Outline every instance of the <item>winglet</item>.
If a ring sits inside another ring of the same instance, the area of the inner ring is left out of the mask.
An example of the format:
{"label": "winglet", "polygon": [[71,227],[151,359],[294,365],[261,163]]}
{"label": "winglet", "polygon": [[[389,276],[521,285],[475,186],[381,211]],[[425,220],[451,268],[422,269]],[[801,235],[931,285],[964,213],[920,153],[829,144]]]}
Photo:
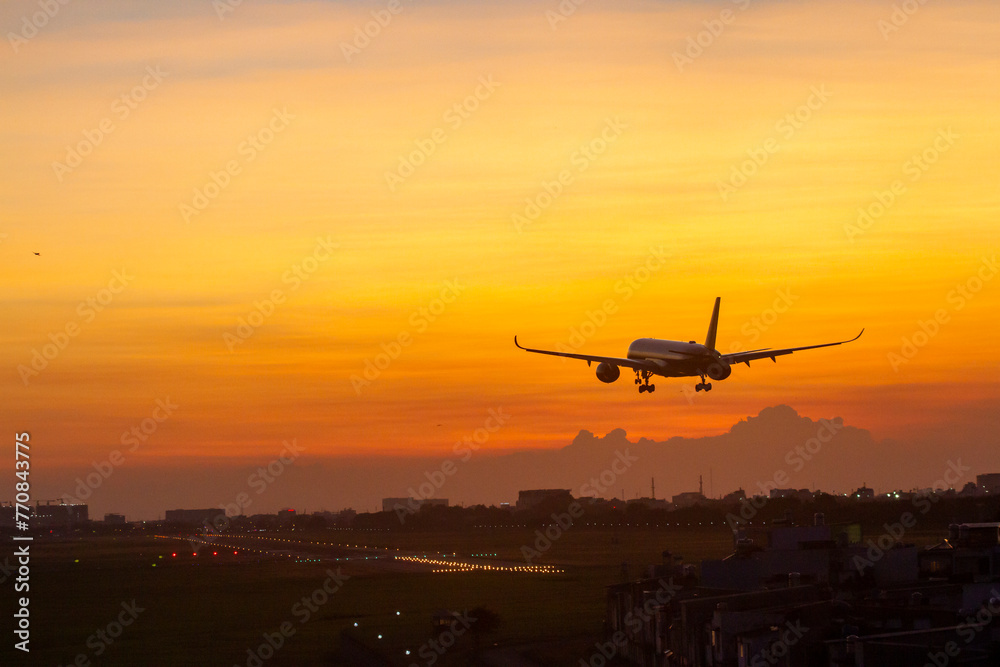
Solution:
{"label": "winglet", "polygon": [[517,336],[515,334],[514,338],[515,346],[519,348],[520,349],[524,350],[527,349],[522,346],[520,346],[517,340]]}
{"label": "winglet", "polygon": [[715,351],[716,338],[721,297],[717,297],[715,303],[708,331],[705,342],[705,346],[710,350]]}
{"label": "winglet", "polygon": [[830,344],[832,345],[836,345],[848,343],[858,340],[864,332],[866,328],[863,328],[859,333],[857,336],[848,340],[840,341],[841,342]]}

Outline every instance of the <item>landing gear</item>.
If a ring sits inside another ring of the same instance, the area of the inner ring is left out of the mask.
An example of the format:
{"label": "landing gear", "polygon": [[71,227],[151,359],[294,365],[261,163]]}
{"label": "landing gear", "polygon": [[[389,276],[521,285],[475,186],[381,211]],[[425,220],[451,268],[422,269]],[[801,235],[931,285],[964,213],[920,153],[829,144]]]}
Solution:
{"label": "landing gear", "polygon": [[635,370],[636,374],[635,383],[638,385],[639,393],[643,393],[647,392],[652,393],[655,389],[655,385],[649,384],[649,379],[652,375],[652,373],[648,371],[643,371]]}
{"label": "landing gear", "polygon": [[701,391],[710,391],[712,388],[712,383],[705,383],[705,376],[701,374],[701,383],[696,384],[695,388],[696,392]]}

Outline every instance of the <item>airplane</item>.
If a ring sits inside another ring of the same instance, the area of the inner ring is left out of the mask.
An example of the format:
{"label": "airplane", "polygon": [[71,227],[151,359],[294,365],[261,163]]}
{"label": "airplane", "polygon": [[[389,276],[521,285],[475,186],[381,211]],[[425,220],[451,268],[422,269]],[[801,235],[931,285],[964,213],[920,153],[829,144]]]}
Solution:
{"label": "airplane", "polygon": [[744,363],[749,367],[750,361],[767,358],[776,363],[776,357],[799,351],[839,345],[857,340],[863,334],[864,329],[852,339],[837,342],[801,347],[778,349],[769,348],[726,354],[721,354],[715,347],[721,297],[717,297],[714,306],[705,342],[701,345],[695,341],[684,342],[641,337],[630,344],[626,358],[606,357],[527,348],[520,345],[515,335],[514,342],[518,348],[530,352],[584,360],[589,364],[597,362],[596,376],[603,383],[614,383],[620,376],[620,367],[629,368],[637,374],[635,380],[640,393],[655,391],[655,385],[648,382],[653,375],[667,377],[701,377],[701,382],[694,387],[696,391],[710,391],[713,385],[706,381],[706,376],[714,381],[722,381],[731,375],[733,365]]}

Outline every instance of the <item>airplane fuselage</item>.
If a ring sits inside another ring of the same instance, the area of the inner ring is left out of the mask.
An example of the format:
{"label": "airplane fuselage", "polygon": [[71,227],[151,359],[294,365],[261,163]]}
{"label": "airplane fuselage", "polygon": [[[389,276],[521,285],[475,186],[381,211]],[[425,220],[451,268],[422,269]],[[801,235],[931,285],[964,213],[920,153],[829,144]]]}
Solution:
{"label": "airplane fuselage", "polygon": [[693,342],[684,342],[651,338],[641,338],[632,342],[628,349],[627,357],[633,359],[658,359],[668,361],[677,361],[705,357],[712,357],[712,352],[705,345]]}
{"label": "airplane fuselage", "polygon": [[649,338],[641,338],[632,342],[628,349],[627,358],[640,361],[652,361],[659,369],[656,374],[668,377],[682,377],[695,376],[705,372],[712,364],[717,363],[719,354],[702,344],[691,341],[687,342]]}

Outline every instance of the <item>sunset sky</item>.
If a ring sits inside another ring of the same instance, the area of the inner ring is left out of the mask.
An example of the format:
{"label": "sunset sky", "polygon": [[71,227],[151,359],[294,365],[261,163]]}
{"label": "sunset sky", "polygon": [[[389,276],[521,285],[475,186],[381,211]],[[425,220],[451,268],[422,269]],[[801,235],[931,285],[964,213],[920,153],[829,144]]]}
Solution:
{"label": "sunset sky", "polygon": [[[3,422],[7,433],[31,431],[36,498],[60,496],[117,448],[127,459],[114,474],[266,464],[294,438],[312,462],[344,457],[445,456],[500,408],[511,417],[483,446],[485,454],[566,446],[582,428],[600,434],[623,427],[632,438],[713,435],[768,406],[787,404],[813,419],[837,417],[878,437],[911,442],[914,458],[932,454],[938,437],[958,443],[995,433],[1000,397],[999,279],[1000,9],[994,0],[927,3],[909,16],[887,1],[589,2],[503,2],[111,2],[40,3],[18,0],[3,3],[2,84],[0,270],[8,294],[2,305]],[[709,393],[693,395],[691,379],[658,379],[656,394],[638,395],[630,375],[604,386],[585,363],[523,353],[513,343],[623,357],[630,341],[643,336],[703,341],[714,297],[722,296],[719,350],[818,344],[865,334],[855,343],[741,366]],[[93,498],[97,511],[129,511],[136,498],[122,494]],[[122,435],[145,422],[144,442],[129,452]],[[372,497],[399,493],[372,480]]]}

